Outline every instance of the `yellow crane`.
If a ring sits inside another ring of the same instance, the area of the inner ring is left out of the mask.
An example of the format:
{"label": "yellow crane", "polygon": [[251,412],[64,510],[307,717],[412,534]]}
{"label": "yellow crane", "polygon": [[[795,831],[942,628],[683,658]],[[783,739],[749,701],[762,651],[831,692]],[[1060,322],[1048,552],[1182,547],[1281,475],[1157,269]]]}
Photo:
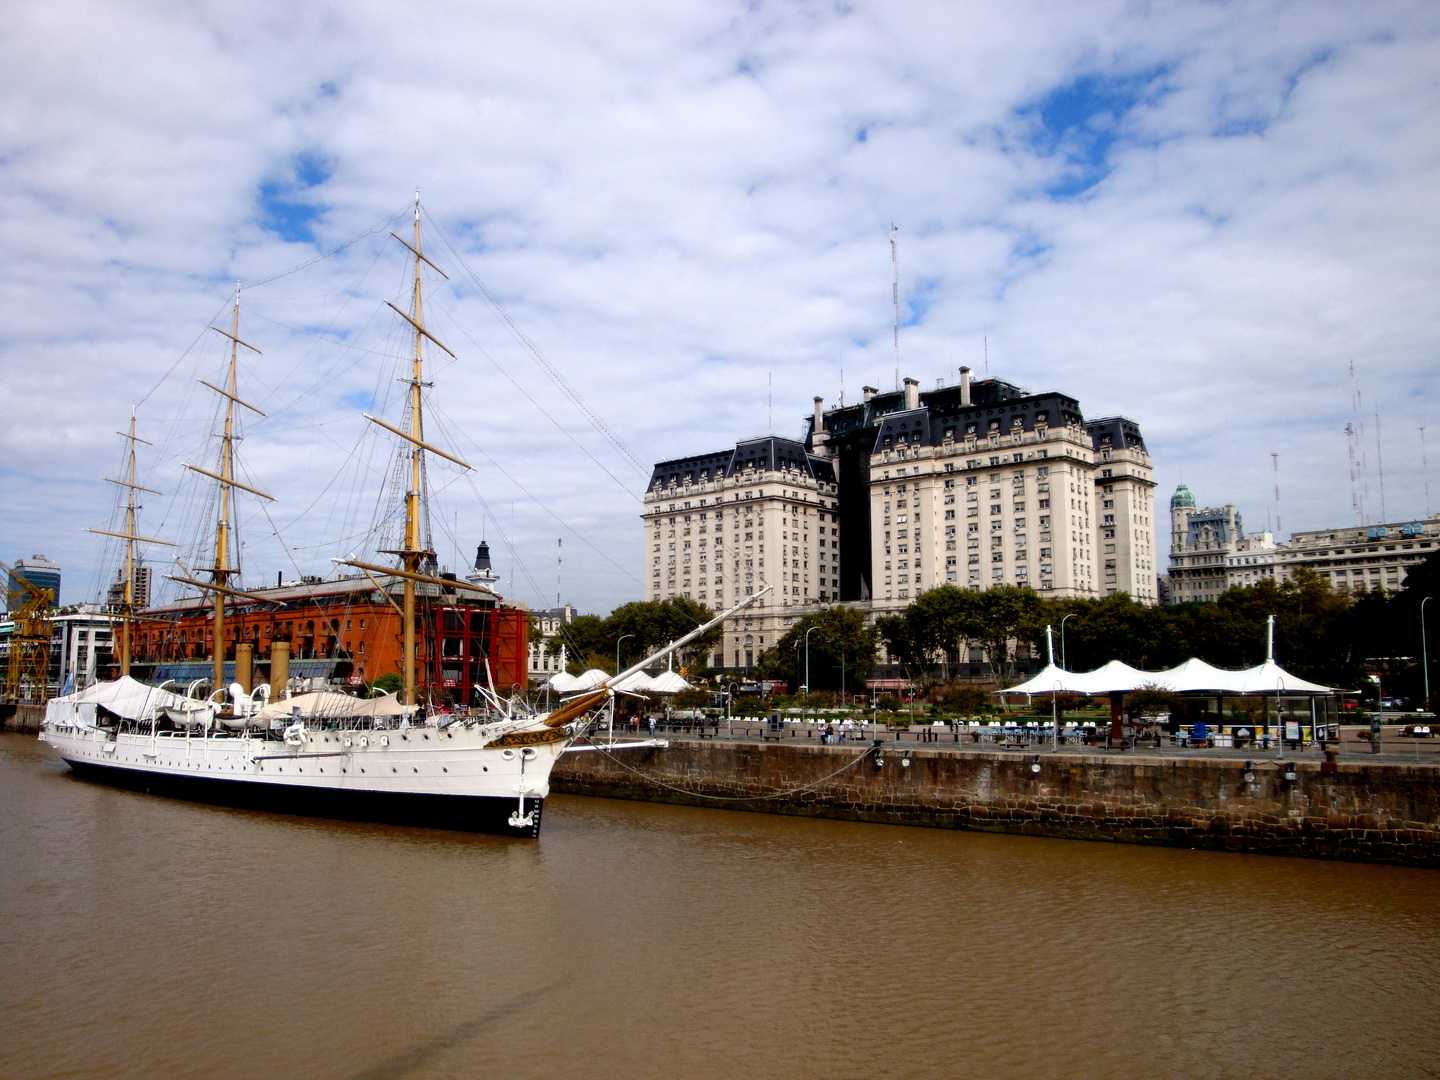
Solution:
{"label": "yellow crane", "polygon": [[52,637],[52,625],[49,612],[56,598],[53,590],[37,588],[6,563],[0,562],[0,567],[18,587],[9,589],[7,602],[13,625],[3,699],[5,704],[40,704],[48,699],[50,645]]}

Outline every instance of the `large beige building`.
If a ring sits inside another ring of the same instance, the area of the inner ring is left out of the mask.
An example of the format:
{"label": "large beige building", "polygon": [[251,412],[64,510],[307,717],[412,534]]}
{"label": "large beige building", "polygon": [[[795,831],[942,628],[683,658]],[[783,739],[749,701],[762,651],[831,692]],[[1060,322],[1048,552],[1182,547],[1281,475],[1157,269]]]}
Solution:
{"label": "large beige building", "polygon": [[646,496],[644,508],[646,599],[688,597],[719,611],[771,584],[773,590],[728,628],[715,667],[746,668],[784,633],[804,607],[838,600],[840,560],[838,502],[833,466],[798,441],[770,435],[741,442],[733,449],[656,464]]}
{"label": "large beige building", "polygon": [[[862,404],[815,415],[810,444],[835,461],[842,498],[842,542],[848,530],[853,541],[841,554],[849,565],[847,599],[869,600],[877,611],[901,608],[926,589],[946,583],[977,590],[1000,584],[1027,585],[1056,597],[1098,597],[1123,590],[1146,604],[1156,602],[1152,467],[1137,425],[1121,417],[1085,422],[1076,400],[1054,392],[1034,396],[996,378],[972,383],[969,370],[962,367],[959,383],[923,393],[916,380],[906,378],[902,392],[882,395],[867,386]],[[851,512],[846,495],[854,489],[864,503]]]}
{"label": "large beige building", "polygon": [[963,367],[959,381],[924,393],[913,378],[894,394],[866,388],[863,402],[826,411],[817,397],[804,442],[771,436],[743,441],[730,450],[661,462],[654,467],[643,510],[645,595],[651,601],[684,596],[720,610],[768,584],[775,590],[728,628],[714,667],[747,668],[804,613],[838,602],[853,602],[874,616],[901,609],[923,591],[946,583],[979,590],[998,584],[1030,585],[1049,597],[1097,597],[1123,591],[1148,604],[1157,602],[1151,464],[1137,424],[1120,417],[1086,422],[1075,399],[1054,392],[1032,395],[996,378],[975,382]]}

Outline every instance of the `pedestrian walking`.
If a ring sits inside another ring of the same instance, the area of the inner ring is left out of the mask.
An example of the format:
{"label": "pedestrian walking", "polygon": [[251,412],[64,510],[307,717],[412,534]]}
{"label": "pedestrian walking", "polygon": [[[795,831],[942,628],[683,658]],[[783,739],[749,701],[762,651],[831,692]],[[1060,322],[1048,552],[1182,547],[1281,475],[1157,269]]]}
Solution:
{"label": "pedestrian walking", "polygon": [[649,736],[653,738],[655,735],[656,721],[655,717],[652,715],[648,717]]}

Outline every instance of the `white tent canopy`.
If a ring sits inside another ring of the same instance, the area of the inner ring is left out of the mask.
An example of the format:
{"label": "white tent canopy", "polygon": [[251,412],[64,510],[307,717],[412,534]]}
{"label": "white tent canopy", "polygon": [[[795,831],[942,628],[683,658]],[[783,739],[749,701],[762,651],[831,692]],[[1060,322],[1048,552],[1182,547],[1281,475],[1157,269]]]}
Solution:
{"label": "white tent canopy", "polygon": [[1037,694],[1057,692],[1090,693],[1085,675],[1071,672],[1050,663],[1040,672],[1025,682],[1001,691],[1006,694],[1013,693]]}
{"label": "white tent canopy", "polygon": [[179,707],[185,700],[182,696],[144,684],[127,675],[115,681],[98,683],[82,691],[52,699],[46,705],[46,723],[93,723],[96,705],[128,720],[146,720],[166,706]]}
{"label": "white tent canopy", "polygon": [[674,695],[694,688],[682,676],[672,670],[668,670],[651,679],[651,691],[663,695]]}
{"label": "white tent canopy", "polygon": [[1116,660],[1088,673],[1072,673],[1051,664],[1031,679],[1001,692],[1006,693],[1043,694],[1057,691],[1099,695],[1130,692],[1152,685],[1178,693],[1206,693],[1240,695],[1255,694],[1330,694],[1339,692],[1333,688],[1299,679],[1270,660],[1253,668],[1237,671],[1218,668],[1193,657],[1174,668],[1156,672],[1141,671]]}
{"label": "white tent canopy", "polygon": [[633,693],[642,693],[655,692],[655,680],[643,671],[637,671],[612,684],[612,688],[619,691],[627,691]]}
{"label": "white tent canopy", "polygon": [[1178,693],[1197,692],[1231,693],[1238,694],[1243,693],[1242,683],[1245,672],[1217,668],[1198,658],[1192,658],[1173,668],[1157,673],[1152,677],[1155,684]]}
{"label": "white tent canopy", "polygon": [[610,674],[600,669],[589,669],[576,679],[570,690],[577,691],[593,689],[601,685],[611,678]]}
{"label": "white tent canopy", "polygon": [[564,671],[559,671],[546,681],[545,686],[550,689],[562,693],[566,693],[578,688],[580,680]]}
{"label": "white tent canopy", "polygon": [[1327,694],[1340,693],[1337,689],[1306,681],[1286,671],[1270,659],[1265,663],[1240,673],[1244,676],[1242,693],[1253,694]]}

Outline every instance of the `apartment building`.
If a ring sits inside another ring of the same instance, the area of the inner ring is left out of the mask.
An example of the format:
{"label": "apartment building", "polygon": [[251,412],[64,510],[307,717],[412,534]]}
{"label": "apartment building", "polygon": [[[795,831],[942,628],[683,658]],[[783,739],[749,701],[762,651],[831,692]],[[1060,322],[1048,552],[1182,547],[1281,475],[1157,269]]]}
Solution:
{"label": "apartment building", "polygon": [[573,622],[576,614],[575,606],[568,602],[556,608],[531,610],[531,614],[537,634],[531,638],[528,644],[527,672],[531,682],[542,682],[555,674],[566,670],[567,658],[567,648],[561,637],[564,627]]}
{"label": "apartment building", "polygon": [[1278,551],[1278,565],[1281,576],[1286,579],[1300,566],[1310,567],[1340,591],[1353,592],[1378,590],[1399,591],[1410,568],[1440,547],[1440,513],[1424,520],[1359,527],[1323,529],[1292,533],[1289,542]]}
{"label": "apartment building", "polygon": [[961,368],[959,384],[922,393],[918,381],[907,378],[900,393],[884,394],[866,386],[863,403],[822,413],[818,401],[808,443],[836,463],[840,496],[841,599],[870,601],[877,611],[903,607],[923,590],[947,583],[980,590],[998,584],[1027,585],[1054,596],[1101,596],[1122,590],[1145,603],[1156,603],[1152,467],[1137,424],[1121,417],[1086,422],[1075,399],[1059,393],[1029,394],[999,379],[972,381],[969,368]]}
{"label": "apartment building", "polygon": [[797,440],[768,436],[739,442],[733,449],[657,463],[646,491],[644,508],[646,597],[649,601],[686,596],[719,611],[771,584],[773,591],[727,628],[716,667],[748,668],[765,648],[774,644],[803,609],[838,599],[841,561],[837,491],[833,464]]}
{"label": "apartment building", "polygon": [[1272,532],[1262,531],[1236,540],[1233,553],[1227,558],[1227,582],[1229,587],[1247,587],[1265,580],[1276,580],[1279,563],[1279,549]]}

